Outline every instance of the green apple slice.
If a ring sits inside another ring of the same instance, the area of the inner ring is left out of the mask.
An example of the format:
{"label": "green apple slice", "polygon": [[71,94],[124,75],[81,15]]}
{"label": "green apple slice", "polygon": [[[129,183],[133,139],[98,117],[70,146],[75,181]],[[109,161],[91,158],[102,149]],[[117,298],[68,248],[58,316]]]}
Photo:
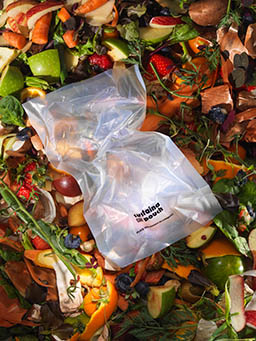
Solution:
{"label": "green apple slice", "polygon": [[210,226],[204,226],[191,233],[186,239],[186,243],[189,248],[198,248],[204,245],[211,240],[215,233],[217,229],[216,227]]}
{"label": "green apple slice", "polygon": [[6,47],[0,47],[0,72],[2,72],[5,66],[9,64],[17,57],[18,53],[19,52],[15,49],[13,49]]}
{"label": "green apple slice", "polygon": [[103,41],[103,44],[111,50],[107,52],[114,61],[119,61],[119,60],[128,58],[129,54],[129,49],[127,43],[119,39],[115,38],[108,38]]}
{"label": "green apple slice", "polygon": [[24,87],[24,79],[23,75],[19,69],[18,67],[7,65],[4,69],[1,76],[0,81],[0,96],[4,97],[8,95],[12,94],[20,90]]}
{"label": "green apple slice", "polygon": [[162,28],[143,27],[139,29],[140,37],[140,38],[148,44],[155,44],[160,42],[168,38],[168,37],[171,33],[174,27]]}
{"label": "green apple slice", "polygon": [[150,287],[150,288],[147,299],[147,307],[150,314],[153,318],[159,318],[163,316],[171,310],[176,294],[176,292],[180,284],[177,280],[170,280],[165,283],[165,285],[161,286]]}
{"label": "green apple slice", "polygon": [[31,70],[34,76],[40,76],[58,78],[60,75],[61,68],[60,67],[60,63],[59,54],[57,49],[49,49],[42,52],[36,54],[28,58],[28,63]]}

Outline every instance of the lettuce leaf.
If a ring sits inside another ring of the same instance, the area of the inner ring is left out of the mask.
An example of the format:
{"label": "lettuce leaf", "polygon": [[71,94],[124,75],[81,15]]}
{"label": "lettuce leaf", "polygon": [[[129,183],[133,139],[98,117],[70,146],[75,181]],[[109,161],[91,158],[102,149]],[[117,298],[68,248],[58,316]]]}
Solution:
{"label": "lettuce leaf", "polygon": [[23,119],[24,112],[23,108],[18,99],[17,99],[13,96],[9,95],[4,97],[0,100],[0,119],[2,123],[9,125],[13,125],[23,127],[25,126],[25,123]]}

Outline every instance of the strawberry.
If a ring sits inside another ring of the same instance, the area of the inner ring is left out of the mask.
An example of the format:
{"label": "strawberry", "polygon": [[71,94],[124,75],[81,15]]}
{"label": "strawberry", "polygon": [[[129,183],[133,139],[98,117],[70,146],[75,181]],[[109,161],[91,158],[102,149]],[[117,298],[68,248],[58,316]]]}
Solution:
{"label": "strawberry", "polygon": [[170,58],[163,56],[159,54],[154,54],[150,59],[146,69],[146,71],[151,75],[145,74],[145,78],[149,80],[156,80],[157,78],[150,64],[151,63],[153,64],[158,74],[161,78],[167,75],[172,71],[174,67],[174,63],[173,62]]}
{"label": "strawberry", "polygon": [[36,249],[41,250],[43,250],[51,248],[48,243],[43,240],[40,236],[37,236],[32,239],[32,243]]}
{"label": "strawberry", "polygon": [[101,55],[99,55],[95,53],[89,57],[89,63],[94,66],[97,66],[104,70],[106,70],[112,68],[113,64],[113,63],[110,58],[107,54]]}

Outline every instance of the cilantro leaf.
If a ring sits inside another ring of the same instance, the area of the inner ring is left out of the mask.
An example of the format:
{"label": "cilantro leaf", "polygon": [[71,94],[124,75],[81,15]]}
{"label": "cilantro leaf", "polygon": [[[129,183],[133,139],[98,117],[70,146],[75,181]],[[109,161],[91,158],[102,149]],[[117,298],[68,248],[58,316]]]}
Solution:
{"label": "cilantro leaf", "polygon": [[1,99],[0,102],[0,118],[1,122],[6,124],[9,125],[13,125],[17,126],[24,127],[25,125],[23,118],[24,112],[23,108],[19,101],[13,96],[9,95],[11,96],[6,96]]}
{"label": "cilantro leaf", "polygon": [[238,185],[236,184],[235,179],[221,179],[213,185],[212,190],[215,193],[229,193],[234,195],[239,193],[240,189]]}
{"label": "cilantro leaf", "polygon": [[248,256],[250,252],[250,250],[247,241],[244,237],[240,237],[237,230],[236,225],[236,215],[226,210],[225,210],[221,212],[214,218],[214,222],[224,235],[231,241],[232,241],[235,246],[240,253],[246,256]]}
{"label": "cilantro leaf", "polygon": [[240,202],[246,205],[249,201],[253,207],[254,206],[256,205],[256,183],[252,181],[248,181],[246,184],[241,187],[241,190],[238,196],[240,200]]}

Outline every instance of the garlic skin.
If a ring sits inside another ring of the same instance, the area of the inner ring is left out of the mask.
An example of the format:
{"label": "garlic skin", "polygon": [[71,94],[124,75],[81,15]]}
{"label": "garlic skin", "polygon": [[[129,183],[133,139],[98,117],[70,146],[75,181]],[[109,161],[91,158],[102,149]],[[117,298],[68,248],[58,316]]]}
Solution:
{"label": "garlic skin", "polygon": [[73,275],[71,273],[62,261],[59,260],[52,265],[55,271],[57,284],[60,308],[61,311],[69,315],[72,313],[77,311],[81,305],[83,301],[82,291],[81,284],[79,281],[75,284],[75,288],[72,292],[72,296],[68,296],[68,289],[74,279]]}
{"label": "garlic skin", "polygon": [[81,250],[85,252],[89,252],[93,251],[93,250],[95,246],[95,241],[92,239],[88,241],[86,241],[81,244],[80,245]]}

